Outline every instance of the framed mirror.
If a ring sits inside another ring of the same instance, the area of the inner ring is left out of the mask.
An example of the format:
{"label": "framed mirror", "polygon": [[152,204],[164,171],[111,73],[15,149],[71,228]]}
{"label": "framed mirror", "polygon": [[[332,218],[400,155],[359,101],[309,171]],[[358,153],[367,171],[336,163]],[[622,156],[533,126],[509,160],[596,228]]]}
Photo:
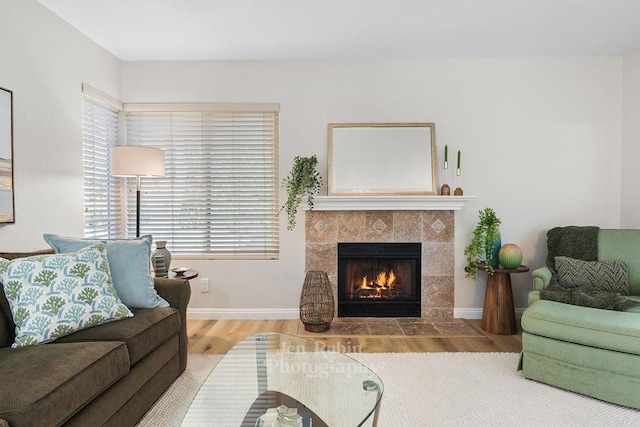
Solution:
{"label": "framed mirror", "polygon": [[436,174],[435,123],[333,123],[328,125],[328,194],[333,195],[436,195]]}
{"label": "framed mirror", "polygon": [[0,88],[0,223],[14,223],[14,208],[13,175],[12,148],[13,142],[12,103],[12,91],[6,89]]}

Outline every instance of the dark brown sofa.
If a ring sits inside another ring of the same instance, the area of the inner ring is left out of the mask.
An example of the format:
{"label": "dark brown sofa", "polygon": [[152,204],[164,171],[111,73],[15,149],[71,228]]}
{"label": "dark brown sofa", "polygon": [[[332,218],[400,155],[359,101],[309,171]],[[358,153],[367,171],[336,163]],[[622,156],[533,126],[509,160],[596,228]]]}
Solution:
{"label": "dark brown sofa", "polygon": [[[133,309],[134,317],[85,329],[46,344],[12,349],[15,327],[2,285],[0,283],[0,426],[4,419],[11,427],[26,426],[32,427],[65,425],[72,426],[134,426],[168,387],[185,369],[187,361],[186,311],[191,292],[188,280],[155,279],[155,289],[171,306],[167,308]],[[19,257],[52,252],[42,251],[36,253],[0,253],[0,257],[10,259]]]}

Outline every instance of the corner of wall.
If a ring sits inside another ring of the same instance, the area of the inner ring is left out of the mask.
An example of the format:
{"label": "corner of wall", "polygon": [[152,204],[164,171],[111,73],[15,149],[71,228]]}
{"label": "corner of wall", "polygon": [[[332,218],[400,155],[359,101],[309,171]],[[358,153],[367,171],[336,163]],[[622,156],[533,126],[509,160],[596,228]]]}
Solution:
{"label": "corner of wall", "polygon": [[622,228],[640,228],[640,188],[637,184],[640,180],[640,170],[637,166],[637,160],[640,156],[640,106],[640,50],[623,57],[622,96],[622,126],[621,136],[622,140],[621,157],[621,213],[620,223]]}

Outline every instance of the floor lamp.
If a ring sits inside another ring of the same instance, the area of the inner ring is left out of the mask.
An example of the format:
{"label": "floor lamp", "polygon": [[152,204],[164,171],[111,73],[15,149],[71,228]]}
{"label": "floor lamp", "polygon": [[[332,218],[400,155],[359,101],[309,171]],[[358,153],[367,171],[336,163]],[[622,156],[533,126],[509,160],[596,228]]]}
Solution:
{"label": "floor lamp", "polygon": [[164,153],[161,149],[149,147],[133,146],[118,146],[112,148],[111,167],[113,176],[132,177],[136,177],[137,181],[136,204],[136,237],[140,237],[140,200],[141,176],[164,176],[165,172],[164,157]]}

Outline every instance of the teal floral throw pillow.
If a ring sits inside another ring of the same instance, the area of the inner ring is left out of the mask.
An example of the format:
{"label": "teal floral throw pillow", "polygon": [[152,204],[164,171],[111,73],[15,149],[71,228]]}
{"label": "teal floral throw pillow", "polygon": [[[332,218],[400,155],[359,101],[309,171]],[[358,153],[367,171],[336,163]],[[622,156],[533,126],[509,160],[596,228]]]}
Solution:
{"label": "teal floral throw pillow", "polygon": [[131,312],[119,299],[111,280],[105,243],[97,243],[73,253],[37,256],[17,259],[11,261],[0,258],[0,278],[13,315],[16,335],[14,348],[49,342],[78,330],[87,328],[111,321],[134,316]]}

